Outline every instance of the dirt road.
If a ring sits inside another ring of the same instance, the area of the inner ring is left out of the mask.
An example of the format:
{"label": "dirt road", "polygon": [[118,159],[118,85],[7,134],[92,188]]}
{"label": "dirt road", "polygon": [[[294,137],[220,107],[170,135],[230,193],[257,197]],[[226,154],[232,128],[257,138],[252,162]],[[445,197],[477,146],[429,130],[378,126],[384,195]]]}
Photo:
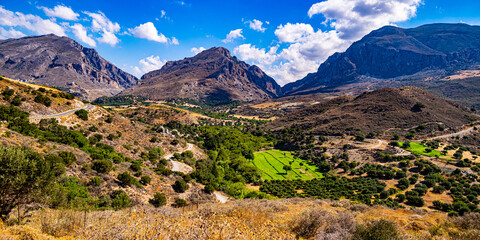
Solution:
{"label": "dirt road", "polygon": [[44,115],[31,116],[30,118],[33,119],[38,119],[53,118],[65,116],[67,116],[74,113],[79,110],[83,109],[85,110],[94,109],[95,107],[95,106],[90,104],[86,104],[86,106],[81,108],[74,109],[59,113],[56,114]]}

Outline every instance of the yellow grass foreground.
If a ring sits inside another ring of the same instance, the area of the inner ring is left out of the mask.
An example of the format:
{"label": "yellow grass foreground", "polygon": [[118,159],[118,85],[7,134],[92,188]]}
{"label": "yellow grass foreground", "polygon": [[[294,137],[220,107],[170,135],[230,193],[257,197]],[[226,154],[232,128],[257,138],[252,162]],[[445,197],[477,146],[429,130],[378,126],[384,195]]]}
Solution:
{"label": "yellow grass foreground", "polygon": [[266,200],[238,200],[223,204],[205,204],[193,209],[178,209],[166,207],[156,209],[149,206],[139,206],[118,211],[98,211],[85,213],[81,211],[65,210],[38,210],[24,220],[25,224],[8,226],[0,222],[0,239],[299,239],[350,239],[357,226],[382,219],[392,222],[397,230],[400,239],[479,239],[480,215],[476,214],[461,218],[448,218],[445,213],[400,210],[395,210],[379,206],[371,207],[353,204],[348,201],[337,201],[306,199],[296,199]]}

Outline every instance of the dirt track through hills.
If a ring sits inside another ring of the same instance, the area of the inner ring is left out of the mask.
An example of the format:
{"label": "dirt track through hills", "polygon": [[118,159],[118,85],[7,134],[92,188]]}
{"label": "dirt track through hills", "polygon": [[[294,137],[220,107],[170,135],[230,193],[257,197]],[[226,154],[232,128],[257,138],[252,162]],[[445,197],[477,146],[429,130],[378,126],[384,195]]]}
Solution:
{"label": "dirt track through hills", "polygon": [[42,115],[30,116],[31,119],[38,119],[53,118],[65,116],[67,116],[76,112],[77,111],[82,109],[87,110],[96,108],[95,106],[90,104],[87,104],[83,107],[74,109],[59,113],[47,115]]}

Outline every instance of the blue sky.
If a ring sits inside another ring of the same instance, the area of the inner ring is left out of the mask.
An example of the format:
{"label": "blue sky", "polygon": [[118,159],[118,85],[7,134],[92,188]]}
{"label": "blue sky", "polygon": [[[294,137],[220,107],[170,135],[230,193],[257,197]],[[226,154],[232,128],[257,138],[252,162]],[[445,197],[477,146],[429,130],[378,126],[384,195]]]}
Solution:
{"label": "blue sky", "polygon": [[66,0],[55,1],[49,0],[0,0],[0,38],[8,38],[51,33],[71,37],[85,46],[94,48],[105,58],[124,70],[138,76],[146,72],[160,68],[167,60],[176,60],[192,56],[198,51],[216,46],[227,47],[232,53],[248,63],[258,65],[282,85],[299,79],[311,72],[315,72],[319,65],[334,52],[343,51],[352,43],[371,31],[385,25],[392,24],[402,27],[413,27],[428,23],[441,22],[462,22],[476,25],[480,23],[480,1],[476,0],[338,0],[314,1],[306,0],[298,1],[242,0],[221,1],[195,0],[147,0],[134,1],[116,0],[84,0],[80,1]]}

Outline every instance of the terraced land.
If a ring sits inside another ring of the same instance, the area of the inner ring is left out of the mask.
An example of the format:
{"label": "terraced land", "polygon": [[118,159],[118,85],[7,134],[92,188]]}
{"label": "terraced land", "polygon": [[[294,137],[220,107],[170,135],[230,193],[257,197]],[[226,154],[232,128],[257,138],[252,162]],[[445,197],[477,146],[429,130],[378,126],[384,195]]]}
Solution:
{"label": "terraced land", "polygon": [[[319,172],[317,167],[309,163],[308,161],[297,158],[291,154],[292,152],[276,150],[270,150],[268,151],[258,152],[254,154],[255,157],[252,164],[258,168],[262,171],[262,178],[265,180],[273,180],[296,179],[303,179],[308,180],[316,178],[323,178],[323,174]],[[284,170],[284,166],[291,166],[292,170],[286,171]]]}

